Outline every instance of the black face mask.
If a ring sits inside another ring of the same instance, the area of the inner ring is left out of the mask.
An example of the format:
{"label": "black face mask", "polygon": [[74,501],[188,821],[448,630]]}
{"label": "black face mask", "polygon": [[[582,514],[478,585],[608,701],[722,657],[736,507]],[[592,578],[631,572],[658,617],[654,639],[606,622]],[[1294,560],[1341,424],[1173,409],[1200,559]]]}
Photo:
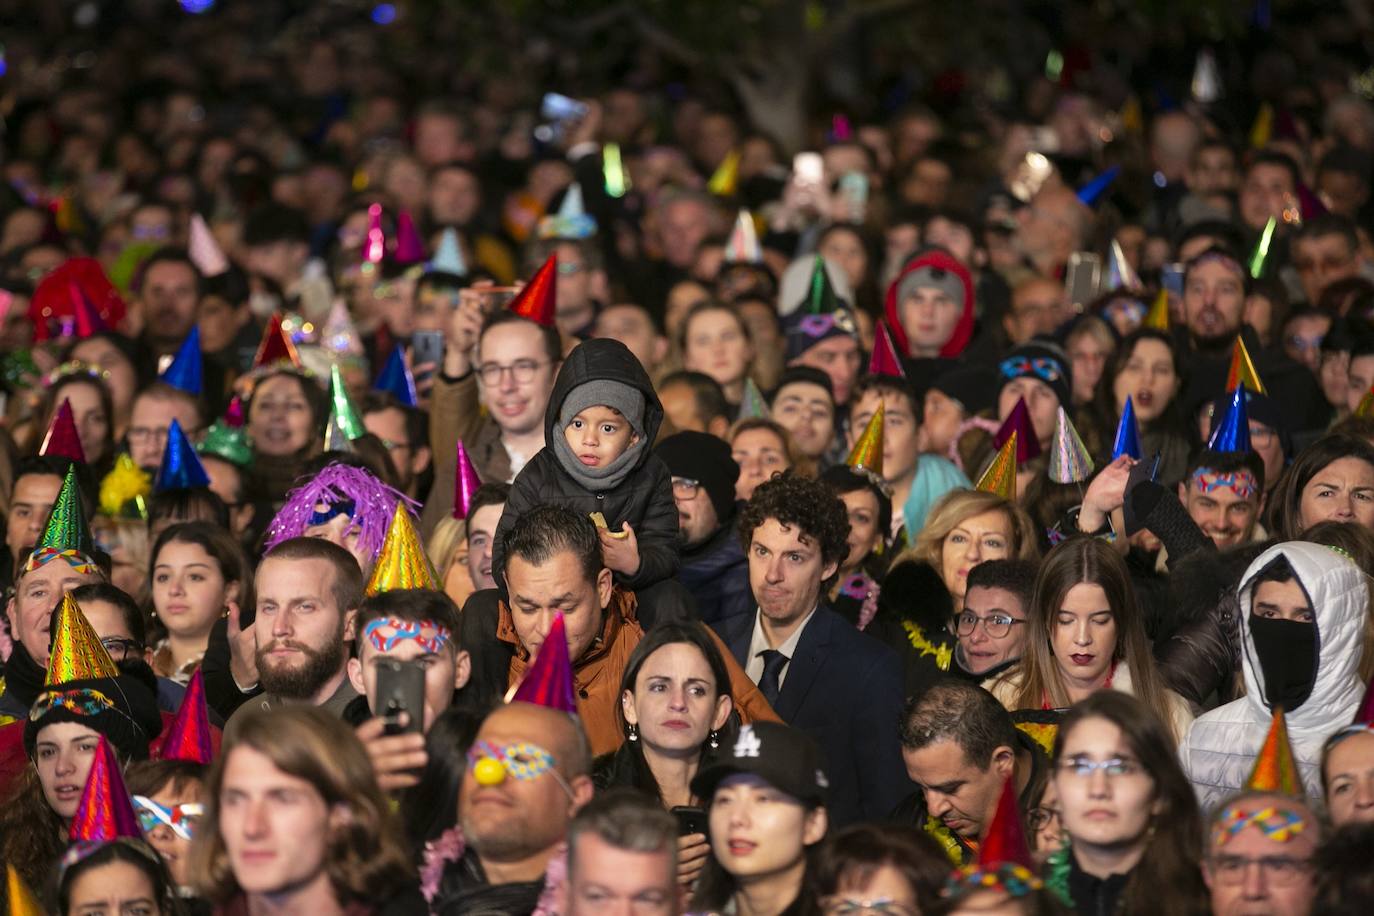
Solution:
{"label": "black face mask", "polygon": [[1252,615],[1249,624],[1265,686],[1266,701],[1271,708],[1281,705],[1287,713],[1301,706],[1309,697],[1314,686],[1317,669],[1317,635],[1315,623],[1257,617]]}

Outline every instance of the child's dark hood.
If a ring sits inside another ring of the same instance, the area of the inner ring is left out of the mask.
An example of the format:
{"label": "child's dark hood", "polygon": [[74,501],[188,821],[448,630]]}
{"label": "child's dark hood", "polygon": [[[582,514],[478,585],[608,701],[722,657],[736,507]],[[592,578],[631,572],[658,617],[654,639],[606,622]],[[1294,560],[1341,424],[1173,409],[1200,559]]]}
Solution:
{"label": "child's dark hood", "polygon": [[546,410],[545,425],[545,442],[550,443],[563,434],[559,421],[564,401],[575,388],[587,382],[603,380],[618,381],[643,393],[645,404],[643,431],[647,443],[637,464],[641,466],[650,454],[663,418],[663,410],[652,383],[640,362],[622,342],[609,338],[593,338],[581,343],[566,357],[556,377]]}

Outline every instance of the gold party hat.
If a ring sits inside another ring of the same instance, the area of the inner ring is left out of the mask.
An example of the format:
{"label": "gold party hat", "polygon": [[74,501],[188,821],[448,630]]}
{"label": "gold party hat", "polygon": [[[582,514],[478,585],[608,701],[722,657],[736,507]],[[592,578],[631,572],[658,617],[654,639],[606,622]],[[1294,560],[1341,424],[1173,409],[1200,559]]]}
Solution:
{"label": "gold party hat", "polygon": [[6,864],[8,909],[9,916],[44,916],[44,910],[18,872],[12,864]]}
{"label": "gold party hat", "polygon": [[409,513],[403,501],[398,501],[366,589],[367,596],[394,590],[418,588],[438,590],[437,577],[427,558]]}
{"label": "gold party hat", "polygon": [[1016,502],[1016,470],[1017,466],[1016,455],[1017,433],[1013,431],[1001,448],[990,465],[977,482],[976,489],[998,495],[1010,502]]}
{"label": "gold party hat", "polygon": [[866,471],[881,480],[883,476],[883,450],[884,408],[881,403],[869,420],[846,460],[847,465],[857,471]]}
{"label": "gold party hat", "polygon": [[69,591],[64,596],[53,625],[52,643],[44,686],[55,686],[73,681],[97,678],[113,678],[119,676],[120,671]]}
{"label": "gold party hat", "polygon": [[1241,336],[1238,335],[1235,340],[1232,357],[1228,370],[1226,389],[1228,393],[1233,392],[1239,385],[1243,385],[1252,392],[1266,396],[1267,392],[1258,375],[1253,362]]}
{"label": "gold party hat", "polygon": [[1168,290],[1161,289],[1155,298],[1143,322],[1144,327],[1167,332],[1170,328],[1170,315]]}

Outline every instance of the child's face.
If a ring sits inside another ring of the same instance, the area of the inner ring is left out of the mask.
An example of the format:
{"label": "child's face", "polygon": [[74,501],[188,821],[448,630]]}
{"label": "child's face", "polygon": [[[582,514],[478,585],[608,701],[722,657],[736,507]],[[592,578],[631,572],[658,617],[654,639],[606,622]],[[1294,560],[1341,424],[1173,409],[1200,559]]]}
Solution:
{"label": "child's face", "polygon": [[565,428],[565,437],[573,452],[584,465],[590,467],[605,467],[625,452],[638,438],[630,424],[618,411],[606,406],[596,405],[587,408],[577,414]]}

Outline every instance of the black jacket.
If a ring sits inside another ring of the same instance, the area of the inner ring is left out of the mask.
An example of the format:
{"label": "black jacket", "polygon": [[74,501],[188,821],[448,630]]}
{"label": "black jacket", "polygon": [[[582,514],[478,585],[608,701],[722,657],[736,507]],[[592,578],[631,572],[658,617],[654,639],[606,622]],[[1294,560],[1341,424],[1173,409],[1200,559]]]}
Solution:
{"label": "black jacket", "polygon": [[701,621],[719,631],[721,623],[733,617],[751,616],[756,605],[749,582],[748,565],[732,515],[711,537],[697,546],[682,549],[679,581],[693,596]]}
{"label": "black jacket", "polygon": [[[636,357],[623,344],[611,339],[599,339],[585,342],[573,350],[560,368],[545,413],[545,447],[535,455],[516,477],[498,525],[493,554],[493,569],[503,569],[503,535],[525,511],[544,504],[562,505],[583,516],[600,511],[611,531],[621,530],[628,521],[635,531],[641,563],[636,575],[616,577],[627,588],[640,589],[674,576],[679,568],[679,521],[668,469],[651,448],[663,419],[663,410],[649,378]],[[600,494],[585,489],[562,468],[553,449],[555,438],[565,435],[558,421],[563,403],[575,387],[594,380],[614,380],[638,389],[645,398],[644,443],[637,465],[619,485]]]}

